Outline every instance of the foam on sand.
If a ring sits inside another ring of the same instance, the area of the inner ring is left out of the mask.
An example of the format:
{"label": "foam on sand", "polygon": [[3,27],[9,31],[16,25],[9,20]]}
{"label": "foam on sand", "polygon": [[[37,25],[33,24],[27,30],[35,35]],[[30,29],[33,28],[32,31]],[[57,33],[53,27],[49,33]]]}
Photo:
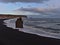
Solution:
{"label": "foam on sand", "polygon": [[[57,39],[60,39],[60,33],[57,34],[57,33],[51,33],[51,32],[47,32],[42,29],[37,29],[37,28],[34,28],[29,26],[22,25],[24,26],[24,28],[15,28],[15,21],[16,21],[16,19],[5,20],[4,22],[5,22],[5,24],[6,26],[14,29],[19,29],[19,31],[22,31],[27,33],[35,34],[40,36],[51,37],[51,38],[57,38]],[[12,20],[12,21],[11,21]]]}

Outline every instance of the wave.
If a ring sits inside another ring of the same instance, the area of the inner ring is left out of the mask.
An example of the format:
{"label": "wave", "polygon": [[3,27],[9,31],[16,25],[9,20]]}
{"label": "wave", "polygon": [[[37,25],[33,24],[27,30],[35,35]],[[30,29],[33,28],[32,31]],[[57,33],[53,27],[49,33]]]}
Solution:
{"label": "wave", "polygon": [[[59,26],[57,24],[58,24],[58,22],[57,23],[49,23],[47,21],[43,21],[43,23],[40,23],[40,21],[37,22],[36,21],[29,21],[28,20],[24,22],[24,28],[23,29],[17,28],[15,27],[15,21],[16,21],[16,19],[5,20],[4,22],[6,23],[5,25],[8,27],[13,28],[13,29],[19,29],[19,31],[22,31],[27,33],[32,33],[32,34],[40,35],[40,36],[46,36],[47,37],[57,38],[60,39],[60,28],[58,28]],[[13,22],[12,21],[13,21]],[[34,22],[35,22],[35,23]],[[57,25],[57,26],[56,26]],[[55,28],[56,27],[56,28]]]}

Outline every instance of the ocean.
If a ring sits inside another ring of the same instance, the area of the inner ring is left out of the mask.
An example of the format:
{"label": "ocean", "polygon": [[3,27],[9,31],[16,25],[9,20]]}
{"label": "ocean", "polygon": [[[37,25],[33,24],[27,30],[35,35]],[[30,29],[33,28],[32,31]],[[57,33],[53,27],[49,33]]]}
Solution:
{"label": "ocean", "polygon": [[30,33],[38,35],[43,36],[54,38],[56,38],[60,39],[60,18],[31,18],[23,19],[23,24],[24,28],[23,29],[19,28],[16,28],[15,25],[15,21],[18,19],[16,18],[12,19],[6,20],[4,22],[6,23],[3,25],[7,25],[6,26],[14,29],[18,29],[20,31],[27,32],[25,33]]}

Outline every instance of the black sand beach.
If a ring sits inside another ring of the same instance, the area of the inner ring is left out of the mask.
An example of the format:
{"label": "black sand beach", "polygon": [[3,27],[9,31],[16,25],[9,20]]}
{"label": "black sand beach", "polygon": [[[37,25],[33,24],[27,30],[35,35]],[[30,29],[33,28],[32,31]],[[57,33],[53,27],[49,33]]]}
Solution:
{"label": "black sand beach", "polygon": [[19,31],[16,29],[9,28],[2,24],[5,22],[2,22],[6,19],[0,19],[0,45],[60,45],[60,40],[58,39],[51,38],[39,36],[32,34],[30,34]]}

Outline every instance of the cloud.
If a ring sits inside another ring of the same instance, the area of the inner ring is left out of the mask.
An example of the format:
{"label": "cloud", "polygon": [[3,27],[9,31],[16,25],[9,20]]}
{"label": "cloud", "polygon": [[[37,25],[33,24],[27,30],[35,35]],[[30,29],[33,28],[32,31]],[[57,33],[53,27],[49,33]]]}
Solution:
{"label": "cloud", "polygon": [[54,8],[50,9],[44,12],[52,15],[60,15],[60,8]]}
{"label": "cloud", "polygon": [[13,11],[23,11],[30,12],[42,14],[47,14],[48,9],[42,8],[37,8],[39,7],[35,8],[21,8]]}
{"label": "cloud", "polygon": [[38,15],[40,13],[36,13],[28,11],[18,10],[16,10],[12,11],[16,14],[23,15]]}
{"label": "cloud", "polygon": [[31,12],[40,13],[41,11],[41,13],[46,9],[40,8],[21,8],[14,11],[26,11]]}
{"label": "cloud", "polygon": [[60,15],[60,8],[40,8],[36,7],[38,8],[21,8],[14,11],[23,11],[30,12],[37,13],[45,15]]}
{"label": "cloud", "polygon": [[0,0],[0,2],[8,3],[11,2],[11,3],[14,2],[27,2],[30,3],[28,2],[40,3],[44,1],[49,1],[47,0]]}

